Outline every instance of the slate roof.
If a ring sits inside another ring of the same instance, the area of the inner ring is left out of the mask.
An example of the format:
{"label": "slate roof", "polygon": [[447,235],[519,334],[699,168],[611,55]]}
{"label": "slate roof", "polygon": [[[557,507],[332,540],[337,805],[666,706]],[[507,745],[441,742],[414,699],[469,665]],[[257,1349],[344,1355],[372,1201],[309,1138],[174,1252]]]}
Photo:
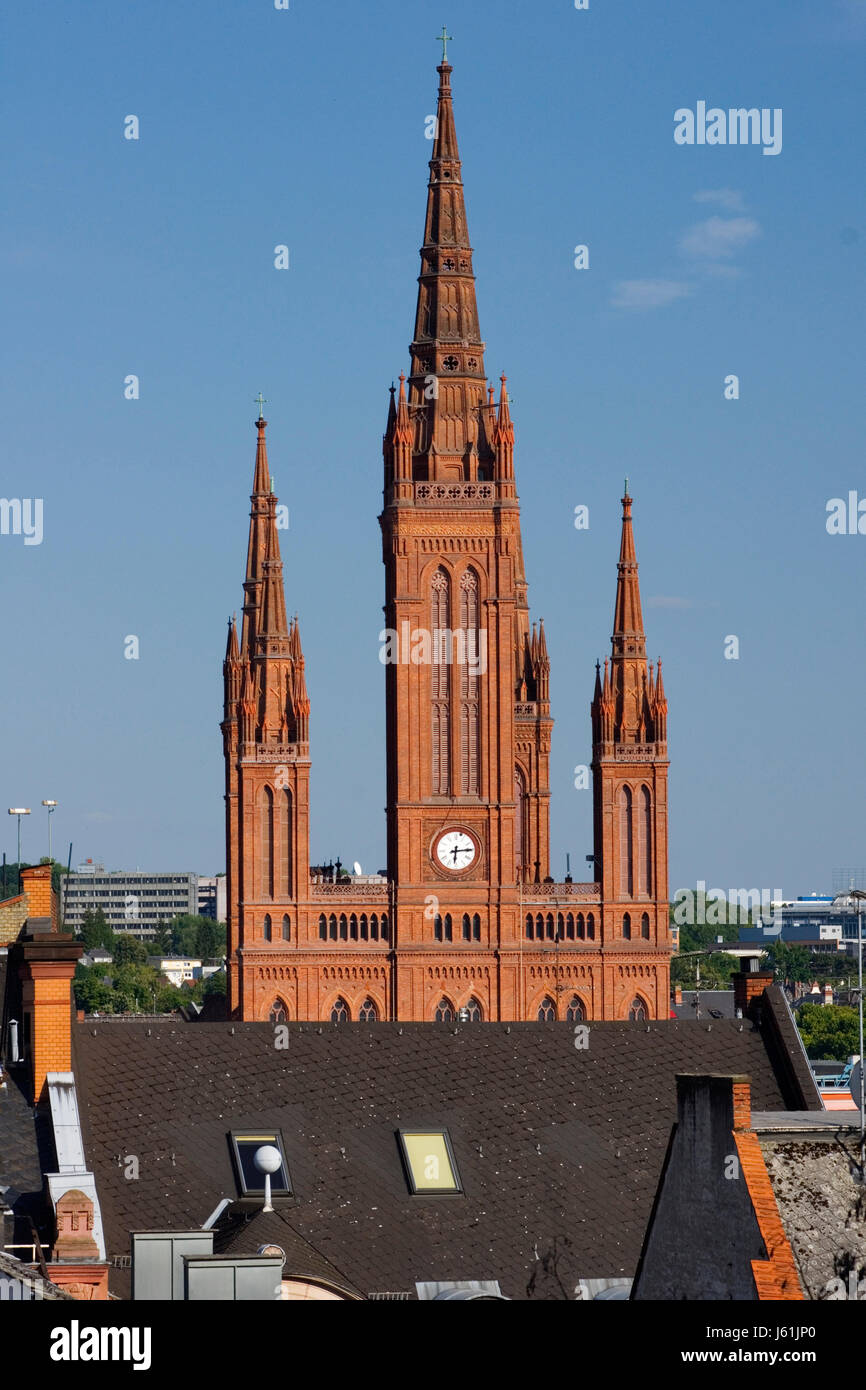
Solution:
{"label": "slate roof", "polygon": [[364,1296],[353,1284],[292,1227],[284,1211],[279,1209],[269,1213],[258,1210],[252,1213],[229,1208],[215,1232],[214,1252],[221,1254],[256,1254],[263,1245],[276,1244],[286,1253],[285,1277],[305,1278],[326,1284],[356,1297]]}
{"label": "slate roof", "polygon": [[733,1019],[735,1015],[734,990],[702,990],[698,992],[690,989],[682,989],[682,1004],[671,1003],[671,1009],[678,1019],[696,1018],[695,998],[700,998],[700,1019],[707,1020],[718,1014],[725,1018]]}
{"label": "slate roof", "polygon": [[[286,1210],[292,1229],[364,1293],[413,1291],[416,1280],[497,1279],[508,1298],[572,1299],[578,1280],[633,1275],[676,1111],[676,1072],[749,1073],[756,1110],[784,1109],[783,1090],[761,1032],[748,1020],[591,1024],[587,1049],[577,1050],[571,1024],[288,1024],[288,1049],[277,1050],[271,1025],[166,1021],[117,1027],[88,1021],[73,1027],[73,1056],[88,1164],[96,1174],[109,1257],[128,1254],[130,1230],[199,1228],[223,1197],[238,1197],[227,1134],[232,1129],[280,1128],[296,1194]],[[395,1129],[448,1127],[466,1195],[451,1197],[411,1197],[401,1167]],[[140,1177],[128,1182],[121,1159],[136,1154]],[[112,1272],[112,1289],[124,1296],[123,1273]]]}

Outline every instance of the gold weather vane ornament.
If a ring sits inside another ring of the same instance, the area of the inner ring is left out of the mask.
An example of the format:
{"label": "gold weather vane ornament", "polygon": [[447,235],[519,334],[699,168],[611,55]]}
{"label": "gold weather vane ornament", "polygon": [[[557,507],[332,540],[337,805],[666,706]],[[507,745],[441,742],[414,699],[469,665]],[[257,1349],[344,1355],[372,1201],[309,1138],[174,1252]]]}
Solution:
{"label": "gold weather vane ornament", "polygon": [[263,420],[263,404],[267,402],[260,391],[258,395],[254,400],[254,403],[258,404],[259,408],[259,413],[258,418]]}
{"label": "gold weather vane ornament", "polygon": [[443,50],[442,61],[444,66],[447,61],[447,41],[453,41],[453,36],[447,35],[446,27],[443,23],[443,29],[441,35],[436,35],[437,41],[442,42]]}

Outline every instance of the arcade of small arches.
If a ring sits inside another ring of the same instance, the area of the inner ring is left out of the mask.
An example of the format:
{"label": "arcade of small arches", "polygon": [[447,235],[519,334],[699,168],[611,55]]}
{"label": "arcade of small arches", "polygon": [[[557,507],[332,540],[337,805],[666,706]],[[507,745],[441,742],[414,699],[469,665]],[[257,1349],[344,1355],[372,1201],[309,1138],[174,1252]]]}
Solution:
{"label": "arcade of small arches", "polygon": [[387,914],[374,913],[369,914],[363,913],[320,914],[318,921],[318,936],[320,941],[389,941],[389,926]]}
{"label": "arcade of small arches", "polygon": [[527,913],[525,920],[526,940],[548,940],[552,941],[573,940],[595,940],[595,917],[592,912],[584,913],[560,913],[556,914]]}

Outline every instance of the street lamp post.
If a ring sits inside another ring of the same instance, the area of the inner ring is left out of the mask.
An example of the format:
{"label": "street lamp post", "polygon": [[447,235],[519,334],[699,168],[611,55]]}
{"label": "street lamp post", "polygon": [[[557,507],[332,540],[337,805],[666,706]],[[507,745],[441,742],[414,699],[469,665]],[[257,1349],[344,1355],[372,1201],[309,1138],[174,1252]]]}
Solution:
{"label": "street lamp post", "polygon": [[48,818],[48,855],[49,863],[52,863],[52,846],[51,823],[51,817],[58,804],[56,800],[43,800],[42,805],[47,808]]}
{"label": "street lamp post", "polygon": [[12,807],[8,809],[8,814],[13,815],[17,817],[17,860],[18,882],[18,891],[21,892],[21,871],[20,867],[21,859],[21,816],[32,814],[29,808]]}

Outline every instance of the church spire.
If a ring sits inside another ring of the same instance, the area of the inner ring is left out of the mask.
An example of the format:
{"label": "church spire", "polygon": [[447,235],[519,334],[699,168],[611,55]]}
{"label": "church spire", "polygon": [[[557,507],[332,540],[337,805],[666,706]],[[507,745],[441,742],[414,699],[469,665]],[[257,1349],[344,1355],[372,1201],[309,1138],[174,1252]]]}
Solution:
{"label": "church spire", "polygon": [[[480,337],[473,270],[450,82],[452,66],[445,60],[437,68],[440,77],[435,132],[430,171],[414,338],[412,345],[409,406],[414,416],[417,476],[432,479],[438,475],[454,477],[454,461],[461,460],[463,476],[475,476],[468,459],[482,454],[486,463],[491,450],[484,433],[479,437],[485,397],[484,345]],[[443,471],[438,468],[436,456],[451,456]]]}
{"label": "church spire", "polygon": [[645,638],[641,608],[637,564],[631,517],[632,500],[628,492],[627,478],[622,501],[623,512],[613,636],[613,659],[629,654],[645,658]]}
{"label": "church spire", "polygon": [[253,487],[251,498],[250,524],[246,573],[244,583],[244,598],[241,643],[241,652],[245,657],[250,655],[255,647],[267,537],[268,523],[272,500],[266,441],[267,422],[261,414],[256,421],[257,439]]}

